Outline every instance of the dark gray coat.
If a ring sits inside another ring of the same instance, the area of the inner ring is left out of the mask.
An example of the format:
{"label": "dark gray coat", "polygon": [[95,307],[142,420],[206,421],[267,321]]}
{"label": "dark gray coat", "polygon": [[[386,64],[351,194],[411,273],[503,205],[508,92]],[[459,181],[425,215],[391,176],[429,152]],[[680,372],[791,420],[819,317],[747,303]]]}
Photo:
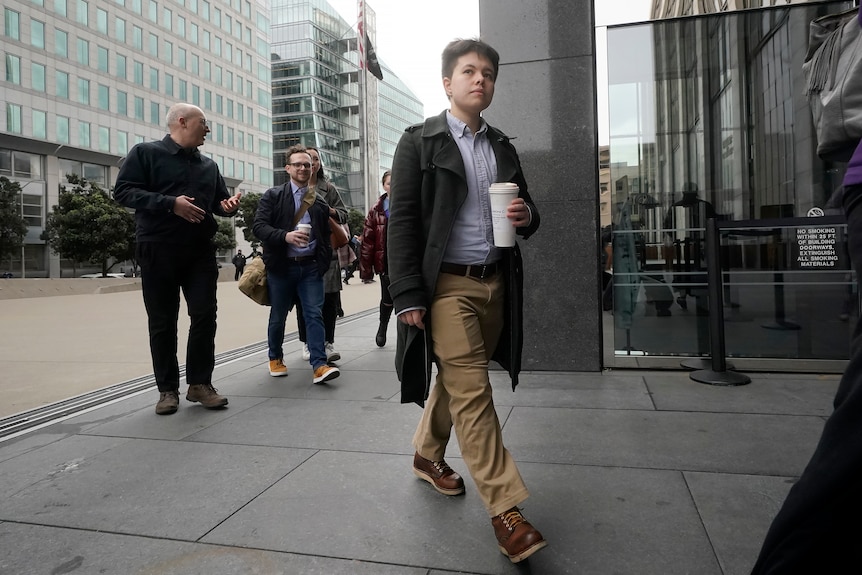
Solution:
{"label": "dark gray coat", "polygon": [[[419,307],[430,310],[444,253],[455,218],[468,193],[465,171],[460,151],[450,135],[445,112],[407,129],[397,147],[393,163],[390,211],[387,245],[391,283],[389,288],[396,311]],[[424,331],[399,322],[396,355],[396,370],[401,383],[401,402],[423,405],[430,389],[432,353],[430,332],[433,328],[433,318],[426,312]],[[503,269],[506,288],[505,314],[503,332],[492,358],[509,372],[514,390],[520,370],[523,336],[522,319],[523,269],[519,249],[504,250]],[[490,126],[488,136],[496,157],[498,181],[516,183],[533,216],[530,226],[517,229],[517,234],[526,239],[536,231],[540,222],[538,210],[531,200],[516,151],[505,134]]]}

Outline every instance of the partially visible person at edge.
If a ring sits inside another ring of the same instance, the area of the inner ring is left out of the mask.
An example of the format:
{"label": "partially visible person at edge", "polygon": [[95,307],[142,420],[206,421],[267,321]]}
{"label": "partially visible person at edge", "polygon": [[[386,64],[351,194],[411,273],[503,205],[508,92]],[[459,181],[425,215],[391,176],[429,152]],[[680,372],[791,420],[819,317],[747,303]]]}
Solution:
{"label": "partially visible person at edge", "polygon": [[242,275],[247,260],[245,254],[244,256],[241,249],[237,251],[231,262],[235,265],[235,281],[238,281]]}
{"label": "partially visible person at edge", "polygon": [[[341,355],[334,347],[336,320],[340,308],[341,274],[338,250],[333,249],[331,263],[324,276],[324,299],[322,311],[325,335],[325,350],[327,362],[334,362],[341,359]],[[312,174],[309,182],[309,186],[316,186],[316,193],[323,198],[329,207],[329,215],[341,224],[346,224],[348,216],[347,209],[335,185],[330,182],[325,176],[319,151],[316,147],[306,146],[312,160]],[[306,333],[306,326],[304,321],[301,300],[296,300],[296,314],[299,339],[303,343],[302,358],[306,360],[310,359]]]}
{"label": "partially visible person at edge", "polygon": [[373,279],[375,272],[380,276],[381,298],[379,306],[379,327],[374,341],[378,347],[384,347],[386,343],[388,324],[393,308],[393,304],[389,289],[390,279],[388,273],[388,269],[386,253],[386,232],[390,211],[390,189],[391,171],[386,171],[382,178],[383,193],[369,211],[364,222],[362,241],[360,247],[360,279]]}
{"label": "partially visible person at edge", "polygon": [[[451,109],[405,130],[394,155],[387,251],[391,293],[399,322],[395,367],[401,383],[401,401],[425,405],[414,439],[413,472],[445,496],[465,493],[464,481],[444,460],[453,425],[463,458],[490,517],[500,551],[516,564],[547,545],[542,535],[524,517],[518,507],[529,495],[515,462],[503,443],[501,428],[494,407],[488,369],[490,360],[495,360],[509,372],[514,389],[520,369],[522,345],[522,265],[519,248],[501,249],[494,247],[488,189],[493,182],[515,182],[520,194],[507,208],[507,216],[524,240],[539,227],[539,214],[530,197],[517,153],[505,134],[485,122],[480,113],[492,103],[500,58],[494,49],[480,40],[455,40],[443,50],[442,81]],[[434,387],[429,386],[432,357],[439,369]]]}
{"label": "partially visible person at edge", "polygon": [[[287,368],[283,361],[283,343],[286,320],[289,310],[300,300],[306,325],[310,355],[309,362],[313,369],[313,384],[323,384],[339,376],[338,368],[327,364],[325,348],[322,308],[324,300],[324,275],[330,266],[332,254],[329,223],[330,207],[319,194],[307,194],[313,166],[310,153],[302,145],[294,145],[286,151],[287,163],[285,169],[291,178],[285,184],[268,189],[261,197],[253,224],[253,234],[262,242],[270,305],[270,312],[267,332],[270,376],[287,376]],[[296,227],[299,223],[311,225],[310,236]],[[296,222],[296,215],[302,210],[301,216]],[[308,207],[303,209],[304,201]]]}
{"label": "partially visible person at edge", "polygon": [[[802,474],[790,490],[768,531],[752,573],[758,575],[829,573],[854,573],[862,560],[862,551],[859,544],[859,519],[862,513],[862,388],[862,323],[857,321],[850,344],[850,359],[839,384],[833,403],[833,412],[827,420],[815,451]],[[862,272],[862,141],[850,159],[843,181],[843,205],[847,223],[848,250],[857,278]],[[858,20],[862,26],[862,11]]]}
{"label": "partially visible person at edge", "polygon": [[354,273],[359,264],[359,248],[361,243],[361,239],[359,235],[354,234],[350,240],[349,245],[354,256],[348,256],[349,261],[344,270],[344,277],[343,282],[345,285],[349,285],[349,280],[353,278]]}
{"label": "partially visible person at edge", "polygon": [[136,228],[136,258],[142,273],[142,294],[147,313],[150,346],[155,378],[160,396],[155,408],[157,415],[175,414],[179,404],[179,369],[177,355],[177,327],[180,289],[186,300],[190,322],[186,359],[187,400],[212,409],[227,406],[228,399],[218,394],[211,382],[215,359],[217,264],[215,247],[212,240],[218,228],[214,215],[231,216],[238,209],[241,192],[231,196],[215,162],[198,151],[210,130],[204,111],[193,105],[179,102],[169,109],[166,118],[169,133],[160,141],[137,144],[128,153],[119,171],[114,191],[116,202],[135,210]]}

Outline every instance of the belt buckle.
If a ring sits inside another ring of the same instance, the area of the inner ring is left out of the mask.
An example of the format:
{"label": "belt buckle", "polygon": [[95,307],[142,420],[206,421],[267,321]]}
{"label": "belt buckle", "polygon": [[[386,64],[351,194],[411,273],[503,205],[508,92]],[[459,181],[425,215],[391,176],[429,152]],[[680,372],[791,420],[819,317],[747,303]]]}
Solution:
{"label": "belt buckle", "polygon": [[[488,265],[483,264],[479,266],[478,266],[480,271],[478,277],[478,279],[483,280],[485,279],[485,276]],[[474,267],[476,266],[472,266],[470,267]]]}

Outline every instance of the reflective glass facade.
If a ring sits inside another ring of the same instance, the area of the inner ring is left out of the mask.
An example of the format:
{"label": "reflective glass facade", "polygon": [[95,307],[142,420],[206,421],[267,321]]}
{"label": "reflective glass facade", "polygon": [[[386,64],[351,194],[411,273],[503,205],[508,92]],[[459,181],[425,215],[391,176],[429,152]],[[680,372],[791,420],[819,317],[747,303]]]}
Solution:
{"label": "reflective glass facade", "polygon": [[[710,356],[710,317],[722,318],[728,357],[749,360],[791,361],[816,359],[841,361],[847,359],[849,336],[858,313],[856,280],[849,268],[841,217],[818,219],[816,214],[838,213],[828,201],[842,181],[843,166],[818,159],[802,69],[808,41],[808,23],[819,15],[846,10],[852,2],[830,2],[674,19],[608,28],[609,144],[605,166],[612,224],[610,263],[613,278],[605,299],[606,364],[612,366],[650,365],[650,358]],[[706,228],[710,217],[722,228],[717,242],[707,243]],[[720,262],[720,273],[707,276],[707,257],[711,249]],[[708,287],[711,281],[722,281],[721,302],[710,300]]]}
{"label": "reflective glass facade", "polygon": [[[288,177],[284,170],[284,150],[295,144],[314,145],[320,150],[326,173],[339,189],[346,204],[364,212],[366,201],[363,183],[360,124],[360,81],[355,30],[325,0],[274,0],[272,12],[272,48],[273,164],[276,184],[284,183]],[[369,74],[369,137],[379,144],[368,147],[369,158],[379,165],[369,167],[374,172],[389,169],[397,140],[404,128],[423,119],[422,104],[384,64],[384,80],[379,82]]]}

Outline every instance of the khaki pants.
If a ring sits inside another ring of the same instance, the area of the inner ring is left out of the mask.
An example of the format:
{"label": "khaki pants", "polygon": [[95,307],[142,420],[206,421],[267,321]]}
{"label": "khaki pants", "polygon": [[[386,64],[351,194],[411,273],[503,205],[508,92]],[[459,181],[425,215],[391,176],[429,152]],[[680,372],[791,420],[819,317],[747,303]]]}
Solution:
{"label": "khaki pants", "polygon": [[437,380],[431,391],[413,440],[414,447],[422,457],[435,461],[443,459],[453,424],[464,461],[490,515],[495,516],[519,504],[529,496],[513,458],[503,445],[501,428],[495,411],[488,371],[489,359],[498,342],[502,328],[504,289],[501,274],[482,280],[441,273],[431,311],[433,350],[439,361]]}

